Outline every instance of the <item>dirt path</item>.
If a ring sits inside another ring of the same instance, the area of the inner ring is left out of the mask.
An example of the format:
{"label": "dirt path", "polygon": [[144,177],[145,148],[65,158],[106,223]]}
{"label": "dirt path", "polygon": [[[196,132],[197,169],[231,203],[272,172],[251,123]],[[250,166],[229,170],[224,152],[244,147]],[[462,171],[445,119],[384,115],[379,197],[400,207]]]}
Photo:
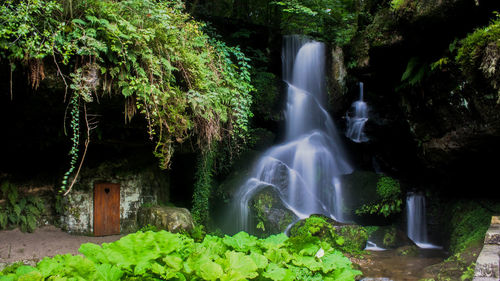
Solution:
{"label": "dirt path", "polygon": [[12,230],[0,231],[0,270],[6,265],[18,261],[24,261],[28,263],[33,264],[42,259],[43,257],[69,253],[74,254],[79,254],[78,250],[81,244],[89,242],[100,244],[116,241],[124,235],[117,235],[101,237],[82,236],[72,235],[65,232],[53,226],[46,226],[36,229],[34,233],[23,233],[18,229]]}

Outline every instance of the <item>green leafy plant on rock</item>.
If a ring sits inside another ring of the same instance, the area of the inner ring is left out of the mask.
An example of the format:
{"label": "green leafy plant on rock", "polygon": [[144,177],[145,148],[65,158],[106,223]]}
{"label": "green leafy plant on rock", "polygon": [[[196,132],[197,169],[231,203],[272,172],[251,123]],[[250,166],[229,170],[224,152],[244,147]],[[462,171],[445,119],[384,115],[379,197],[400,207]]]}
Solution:
{"label": "green leafy plant on rock", "polygon": [[377,183],[377,194],[382,198],[373,203],[363,205],[355,211],[357,215],[370,214],[383,215],[385,218],[393,214],[401,212],[402,200],[401,198],[402,194],[400,185],[398,181],[388,176],[381,176]]}
{"label": "green leafy plant on rock", "polygon": [[293,226],[290,231],[290,241],[297,243],[303,243],[303,241],[318,239],[345,253],[352,254],[360,254],[363,250],[366,244],[368,237],[368,232],[363,227],[356,225],[341,225],[335,226],[322,217],[316,216],[312,216]]}
{"label": "green leafy plant on rock", "polygon": [[20,196],[16,187],[8,182],[4,182],[0,189],[2,194],[1,199],[2,197],[5,201],[4,205],[0,205],[0,229],[5,229],[11,227],[19,227],[24,232],[33,232],[35,229],[44,209],[44,204],[41,199],[33,196]]}

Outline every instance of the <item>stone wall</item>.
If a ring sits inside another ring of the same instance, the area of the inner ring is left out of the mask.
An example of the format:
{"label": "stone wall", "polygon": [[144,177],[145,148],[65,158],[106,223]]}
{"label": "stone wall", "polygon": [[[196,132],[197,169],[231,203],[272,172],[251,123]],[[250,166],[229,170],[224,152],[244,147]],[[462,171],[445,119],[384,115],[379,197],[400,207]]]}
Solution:
{"label": "stone wall", "polygon": [[476,262],[475,272],[473,281],[496,281],[500,280],[500,216],[493,216],[492,219],[491,225],[486,234],[483,248]]}
{"label": "stone wall", "polygon": [[93,234],[93,220],[94,216],[93,193],[94,184],[99,183],[116,183],[120,184],[120,225],[121,233],[128,233],[137,231],[138,227],[137,220],[137,213],[140,207],[144,204],[153,204],[169,201],[169,178],[166,171],[162,171],[155,167],[135,167],[131,168],[127,161],[117,163],[104,162],[96,168],[87,169],[82,171],[73,189],[62,201],[62,207],[61,224],[62,228],[71,233],[86,234]]}

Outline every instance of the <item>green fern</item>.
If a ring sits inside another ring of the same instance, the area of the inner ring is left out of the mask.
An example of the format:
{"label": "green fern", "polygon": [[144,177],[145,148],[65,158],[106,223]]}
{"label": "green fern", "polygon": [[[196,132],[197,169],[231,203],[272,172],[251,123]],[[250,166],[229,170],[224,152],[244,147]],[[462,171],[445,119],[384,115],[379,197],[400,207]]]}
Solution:
{"label": "green fern", "polygon": [[17,188],[6,180],[1,186],[2,196],[1,198],[7,198],[6,203],[3,207],[0,207],[0,229],[5,229],[11,227],[19,227],[24,232],[33,232],[37,226],[37,222],[42,214],[44,209],[44,202],[39,198],[31,196],[24,197],[20,197]]}

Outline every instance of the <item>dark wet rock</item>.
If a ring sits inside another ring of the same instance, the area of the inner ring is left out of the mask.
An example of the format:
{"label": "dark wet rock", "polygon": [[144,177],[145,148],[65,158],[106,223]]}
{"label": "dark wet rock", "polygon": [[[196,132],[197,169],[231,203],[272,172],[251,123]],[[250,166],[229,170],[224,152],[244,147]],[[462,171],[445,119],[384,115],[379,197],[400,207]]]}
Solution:
{"label": "dark wet rock", "polygon": [[138,214],[138,222],[141,227],[144,227],[149,225],[154,226],[158,229],[167,230],[171,232],[187,231],[191,231],[194,227],[194,223],[191,214],[188,209],[182,208],[173,207],[157,206],[153,206],[149,207],[141,207]]}
{"label": "dark wet rock", "polygon": [[380,247],[387,249],[395,249],[406,246],[415,246],[415,243],[408,238],[406,234],[402,231],[393,226],[381,226],[370,235],[369,240],[371,241]]}
{"label": "dark wet rock", "polygon": [[269,186],[263,188],[255,194],[249,203],[251,211],[258,229],[267,234],[276,234],[285,231],[289,224],[296,220],[297,218],[294,213],[287,208],[283,203],[279,195],[279,192],[274,188]]}
{"label": "dark wet rock", "polygon": [[409,245],[407,246],[403,246],[396,249],[398,255],[401,256],[411,256],[413,257],[418,256],[419,252],[418,247],[414,245]]}

